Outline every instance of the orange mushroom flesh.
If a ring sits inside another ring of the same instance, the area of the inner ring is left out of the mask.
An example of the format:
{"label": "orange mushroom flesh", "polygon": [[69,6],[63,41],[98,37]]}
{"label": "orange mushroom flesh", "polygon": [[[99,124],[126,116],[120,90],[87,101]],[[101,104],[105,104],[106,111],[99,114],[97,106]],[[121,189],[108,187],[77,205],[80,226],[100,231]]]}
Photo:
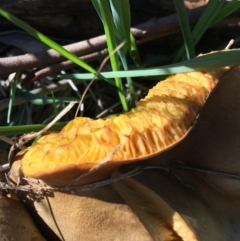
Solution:
{"label": "orange mushroom flesh", "polygon": [[[120,149],[112,156],[107,164],[101,168],[100,174],[87,181],[88,182],[102,178],[110,171],[124,163],[129,163],[148,158],[158,154],[170,148],[180,141],[186,134],[193,124],[206,100],[208,96],[217,83],[219,78],[224,71],[220,70],[215,72],[197,72],[176,74],[169,77],[164,81],[159,82],[155,87],[151,89],[146,97],[138,102],[137,106],[129,112],[115,116],[111,116],[105,119],[101,119],[93,120],[89,118],[81,117],[76,118],[68,123],[59,133],[51,133],[42,137],[20,155],[18,157],[21,161],[21,169],[24,175],[28,177],[41,179],[53,185],[63,185],[83,173],[88,171],[99,163],[120,144]],[[56,179],[64,181],[56,181]]]}

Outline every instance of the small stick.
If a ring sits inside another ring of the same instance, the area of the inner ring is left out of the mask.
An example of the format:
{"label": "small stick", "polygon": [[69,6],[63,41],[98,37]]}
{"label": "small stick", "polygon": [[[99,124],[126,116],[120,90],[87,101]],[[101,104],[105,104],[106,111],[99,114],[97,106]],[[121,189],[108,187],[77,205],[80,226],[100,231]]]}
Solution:
{"label": "small stick", "polygon": [[77,117],[77,113],[79,112],[80,107],[87,92],[92,84],[100,73],[103,68],[108,60],[109,60],[110,57],[116,53],[119,49],[123,47],[126,42],[127,41],[123,41],[123,42],[118,45],[120,46],[117,46],[115,50],[106,57],[101,64],[98,70],[94,76],[94,77],[90,82],[84,91],[84,92],[80,101],[77,109],[75,114],[75,118]]}
{"label": "small stick", "polygon": [[113,156],[114,156],[121,146],[122,145],[118,145],[115,149],[106,156],[101,162],[96,164],[96,166],[95,166],[87,172],[77,177],[72,180],[71,181],[66,187],[66,188],[72,185],[73,182],[77,182],[78,181],[84,177],[85,177],[95,172],[101,167],[105,165],[106,163],[110,161]]}
{"label": "small stick", "polygon": [[[209,175],[218,176],[216,177],[232,179],[240,181],[240,175],[237,175],[210,170],[192,167],[187,164],[183,162],[179,162],[183,165],[179,166],[168,166],[170,167],[162,166],[140,166],[133,169],[125,173],[115,177],[111,177],[111,178],[93,183],[80,186],[74,186],[56,187],[52,187],[47,185],[40,180],[32,178],[21,178],[24,180],[28,181],[29,184],[33,184],[38,187],[34,187],[30,185],[13,185],[9,183],[0,182],[0,189],[9,190],[17,190],[28,191],[33,190],[40,191],[66,191],[72,193],[76,193],[84,191],[89,191],[102,186],[108,185],[121,180],[138,175],[144,172],[144,170],[158,169],[170,173],[174,172],[178,170],[186,171],[190,171],[202,173]],[[193,188],[193,186],[188,184],[181,179],[176,179],[189,188]],[[219,191],[218,187],[214,184],[218,191]]]}
{"label": "small stick", "polygon": [[225,48],[225,50],[226,50],[230,49],[233,44],[234,44],[234,40],[232,39],[231,39],[228,44]]}
{"label": "small stick", "polygon": [[[18,71],[23,71],[27,69],[44,67],[56,63],[63,62],[65,58],[57,53],[55,50],[51,49],[44,52],[32,54],[27,54],[19,56],[0,58],[0,74],[3,75],[9,74]],[[141,39],[140,43],[146,42],[151,40],[169,35],[180,31],[178,16],[177,14],[173,14],[167,17],[157,18],[151,19],[144,23],[138,25],[131,28],[132,33],[135,38],[139,38]],[[81,56],[93,53],[97,51],[101,51],[102,49],[106,48],[106,39],[104,35],[93,38],[64,46],[64,48],[78,56]],[[201,15],[204,9],[203,7],[188,11],[189,20],[191,24],[195,24]]]}

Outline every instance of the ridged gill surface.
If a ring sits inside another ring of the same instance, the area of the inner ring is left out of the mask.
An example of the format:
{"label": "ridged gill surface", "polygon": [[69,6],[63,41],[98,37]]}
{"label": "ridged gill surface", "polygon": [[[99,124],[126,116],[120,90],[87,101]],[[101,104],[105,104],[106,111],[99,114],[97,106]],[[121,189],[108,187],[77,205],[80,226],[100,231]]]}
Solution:
{"label": "ridged gill surface", "polygon": [[180,140],[186,133],[192,125],[204,104],[206,99],[218,81],[220,73],[196,72],[172,75],[164,81],[160,82],[152,89],[151,89],[146,97],[138,102],[137,106],[129,112],[116,116],[111,116],[105,119],[101,119],[93,120],[89,118],[81,117],[75,119],[71,121],[58,133],[53,133],[45,135],[30,147],[26,151],[21,161],[21,168],[25,176],[36,178],[41,178],[46,172],[50,174],[69,167],[76,166],[77,170],[86,169],[95,165],[100,162],[120,144],[120,149],[112,156],[111,161],[113,164],[141,160],[160,153]]}

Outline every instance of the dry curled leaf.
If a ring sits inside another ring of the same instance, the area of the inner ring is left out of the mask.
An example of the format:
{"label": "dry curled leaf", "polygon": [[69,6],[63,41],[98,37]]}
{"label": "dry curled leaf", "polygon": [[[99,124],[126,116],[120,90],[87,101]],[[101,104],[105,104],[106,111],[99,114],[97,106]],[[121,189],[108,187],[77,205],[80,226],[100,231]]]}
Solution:
{"label": "dry curled leaf", "polygon": [[24,193],[17,192],[20,197],[26,204],[38,223],[47,240],[56,241],[62,240],[67,241],[74,241],[78,240],[91,241],[116,240],[141,241],[153,241],[151,236],[137,217],[111,186],[106,186],[95,189],[94,191],[81,192],[76,195],[61,192],[47,193],[40,195],[35,192]]}
{"label": "dry curled leaf", "polygon": [[[194,232],[186,222],[176,210],[175,210],[158,195],[150,189],[133,179],[129,178],[114,184],[115,188],[121,196],[137,215],[155,241],[159,240],[172,241],[196,241],[198,240]],[[118,175],[116,172],[114,175]]]}

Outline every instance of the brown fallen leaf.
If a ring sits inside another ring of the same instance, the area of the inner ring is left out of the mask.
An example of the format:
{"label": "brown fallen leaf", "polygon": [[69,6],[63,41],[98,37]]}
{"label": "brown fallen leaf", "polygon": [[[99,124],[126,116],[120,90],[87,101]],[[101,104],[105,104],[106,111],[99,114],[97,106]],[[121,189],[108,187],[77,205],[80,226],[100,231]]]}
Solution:
{"label": "brown fallen leaf", "polygon": [[[185,240],[194,241],[198,240],[194,232],[186,222],[177,211],[176,211],[159,196],[150,189],[133,179],[129,178],[127,179],[113,184],[115,188],[121,196],[137,215],[146,228],[149,232],[153,238],[153,240],[178,241]],[[113,175],[117,175],[116,171]]]}
{"label": "brown fallen leaf", "polygon": [[37,241],[43,241],[45,240],[41,235],[27,211],[23,205],[19,201],[11,199],[6,197],[0,196],[0,229],[1,237],[0,239],[4,241],[28,241],[32,240]]}
{"label": "brown fallen leaf", "polygon": [[154,241],[139,219],[132,211],[111,186],[104,186],[91,191],[85,192],[81,192],[76,195],[60,192],[45,192],[42,196],[35,192],[18,192],[19,197],[26,203],[31,213],[34,217],[47,240],[56,241],[62,240],[65,241],[74,241],[78,240],[91,241],[112,241],[116,240],[141,241]]}

